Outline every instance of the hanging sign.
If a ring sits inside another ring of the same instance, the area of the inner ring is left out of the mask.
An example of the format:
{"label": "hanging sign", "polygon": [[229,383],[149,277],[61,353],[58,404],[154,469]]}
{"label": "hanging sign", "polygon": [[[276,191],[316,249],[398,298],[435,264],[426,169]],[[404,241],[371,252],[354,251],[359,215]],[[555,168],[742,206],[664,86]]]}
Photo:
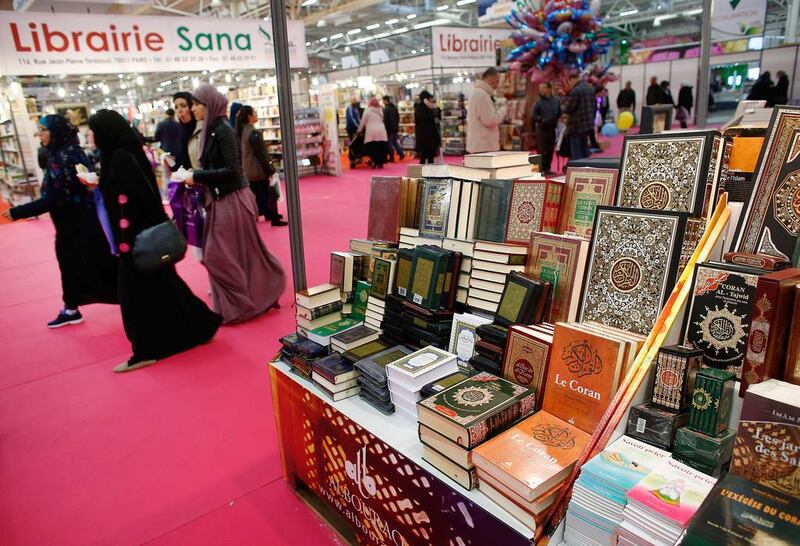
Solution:
{"label": "hanging sign", "polygon": [[488,68],[496,65],[496,51],[500,46],[500,42],[511,37],[512,29],[469,28],[465,27],[437,27],[432,27],[432,54],[434,67],[479,67]]}
{"label": "hanging sign", "polygon": [[762,35],[764,30],[767,0],[718,0],[713,3],[711,19],[712,32],[711,37],[712,42],[723,41]]}
{"label": "hanging sign", "polygon": [[[224,69],[269,69],[275,67],[273,41],[271,24],[259,19],[224,19],[204,17],[179,17],[82,15],[42,13],[6,13],[0,24],[0,72],[7,75],[87,74],[143,72],[177,72]],[[299,21],[288,21],[289,59],[292,68],[308,68],[304,24]]]}

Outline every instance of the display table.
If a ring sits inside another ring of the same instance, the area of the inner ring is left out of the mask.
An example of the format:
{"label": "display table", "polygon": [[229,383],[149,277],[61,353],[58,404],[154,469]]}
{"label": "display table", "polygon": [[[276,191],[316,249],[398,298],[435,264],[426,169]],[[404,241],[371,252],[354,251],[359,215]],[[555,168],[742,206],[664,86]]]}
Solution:
{"label": "display table", "polygon": [[418,440],[416,424],[396,414],[386,416],[356,396],[334,403],[312,383],[296,375],[282,362],[272,362],[270,366],[270,379],[285,480],[294,488],[304,486],[346,521],[353,529],[360,544],[404,546],[528,545],[532,543],[531,531],[476,489],[468,492],[421,459],[422,445]]}

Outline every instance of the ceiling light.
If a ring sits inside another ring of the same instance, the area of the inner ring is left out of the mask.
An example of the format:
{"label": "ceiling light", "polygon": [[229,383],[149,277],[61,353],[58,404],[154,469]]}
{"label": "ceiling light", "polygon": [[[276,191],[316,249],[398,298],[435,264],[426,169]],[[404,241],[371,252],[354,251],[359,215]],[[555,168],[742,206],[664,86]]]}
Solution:
{"label": "ceiling light", "polygon": [[361,33],[361,29],[359,28],[354,29],[350,30],[346,33],[349,35],[353,35]]}
{"label": "ceiling light", "polygon": [[380,24],[371,24],[366,27],[366,30],[372,30],[376,29],[380,27]]}
{"label": "ceiling light", "polygon": [[316,26],[319,28],[323,28],[327,26],[327,24],[325,20],[323,18],[316,23]]}
{"label": "ceiling light", "polygon": [[703,12],[702,8],[699,8],[695,9],[689,10],[683,13],[683,15],[688,16],[692,16],[701,14]]}
{"label": "ceiling light", "polygon": [[413,55],[416,55],[417,54],[417,50],[415,49],[413,49],[412,52]]}
{"label": "ceiling light", "polygon": [[232,76],[230,74],[226,74],[225,77],[226,84],[227,83],[231,83],[232,79]]}
{"label": "ceiling light", "polygon": [[257,80],[257,76],[253,75],[252,77],[251,75],[251,81],[255,82]]}
{"label": "ceiling light", "polygon": [[307,42],[304,44],[308,47],[311,46],[311,42]]}
{"label": "ceiling light", "polygon": [[307,7],[315,5],[319,3],[318,0],[304,0],[301,4],[302,7]]}
{"label": "ceiling light", "polygon": [[63,98],[66,96],[66,91],[63,87],[59,87],[57,90],[57,93],[58,97]]}
{"label": "ceiling light", "polygon": [[[417,18],[417,14],[414,13],[407,15],[407,17],[405,17],[409,20],[412,20],[416,18]],[[474,1],[476,0],[472,0]]]}
{"label": "ceiling light", "polygon": [[438,11],[444,11],[450,8],[449,7],[449,6],[445,4],[446,5],[439,6],[435,9]]}
{"label": "ceiling light", "polygon": [[399,19],[394,18],[394,19],[387,20],[385,23],[387,25],[391,25],[395,24],[399,22]]}
{"label": "ceiling light", "polygon": [[331,41],[332,40],[338,39],[344,37],[344,34],[342,33],[338,33],[331,36],[330,37]]}
{"label": "ceiling light", "polygon": [[627,10],[622,12],[620,12],[619,16],[621,17],[625,17],[633,15],[639,13],[639,10],[634,8],[634,9]]}
{"label": "ceiling light", "polygon": [[196,89],[200,84],[199,78],[195,77],[193,77],[192,80],[192,87]]}
{"label": "ceiling light", "polygon": [[121,85],[120,83],[120,89],[122,90],[126,90],[128,86],[126,84],[122,83]]}
{"label": "ceiling light", "polygon": [[122,74],[118,74],[118,78],[121,79],[125,76]]}
{"label": "ceiling light", "polygon": [[323,43],[327,42],[328,40],[328,38],[327,37],[323,37],[318,40],[318,42]]}
{"label": "ceiling light", "polygon": [[140,86],[144,84],[144,78],[141,76],[137,76],[135,82],[136,80],[136,84]]}

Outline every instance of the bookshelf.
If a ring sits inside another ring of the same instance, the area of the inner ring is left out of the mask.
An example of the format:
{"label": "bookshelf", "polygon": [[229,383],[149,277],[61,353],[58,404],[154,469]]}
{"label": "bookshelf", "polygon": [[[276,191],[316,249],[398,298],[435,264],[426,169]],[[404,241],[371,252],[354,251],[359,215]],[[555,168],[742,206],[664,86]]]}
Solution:
{"label": "bookshelf", "polygon": [[466,154],[466,108],[465,99],[463,94],[444,96],[441,100],[441,107],[442,111],[441,122],[441,130],[443,154],[447,155],[460,156]]}
{"label": "bookshelf", "polygon": [[398,137],[400,143],[404,150],[415,150],[416,146],[414,130],[414,103],[411,101],[399,101],[398,108],[400,120],[399,126]]}
{"label": "bookshelf", "polygon": [[35,123],[39,116],[39,112],[29,112],[25,99],[21,96],[7,95],[0,110],[0,160],[2,167],[0,174],[0,193],[3,199],[13,206],[32,201],[38,197],[39,189],[39,172],[37,158],[38,145],[35,134]]}

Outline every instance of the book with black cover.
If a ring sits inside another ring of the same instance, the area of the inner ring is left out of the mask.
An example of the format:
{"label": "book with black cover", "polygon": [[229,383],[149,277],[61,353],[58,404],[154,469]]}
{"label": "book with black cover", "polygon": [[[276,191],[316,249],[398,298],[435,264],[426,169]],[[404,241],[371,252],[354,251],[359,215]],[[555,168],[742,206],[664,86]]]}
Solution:
{"label": "book with black cover", "polygon": [[508,328],[497,324],[484,324],[477,327],[475,331],[479,338],[495,345],[504,347],[506,343],[508,334]]}

